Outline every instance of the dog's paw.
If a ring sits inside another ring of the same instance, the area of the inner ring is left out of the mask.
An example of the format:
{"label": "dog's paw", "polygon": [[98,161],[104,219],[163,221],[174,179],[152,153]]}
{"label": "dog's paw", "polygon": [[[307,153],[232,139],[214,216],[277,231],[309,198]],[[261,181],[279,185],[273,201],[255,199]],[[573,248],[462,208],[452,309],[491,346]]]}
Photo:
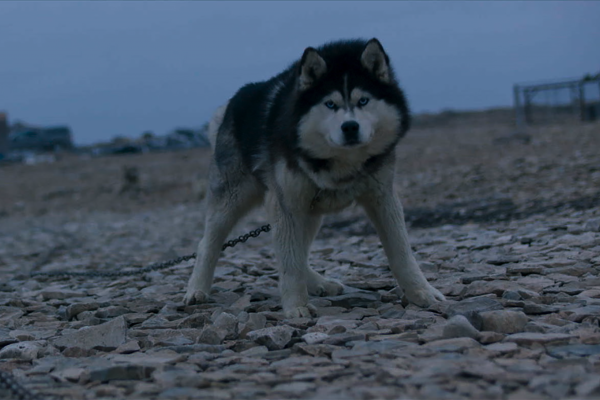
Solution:
{"label": "dog's paw", "polygon": [[435,303],[439,301],[446,301],[445,296],[438,290],[432,286],[428,282],[425,287],[418,289],[414,290],[405,290],[405,294],[408,301],[422,308],[426,308]]}
{"label": "dog's paw", "polygon": [[195,290],[197,291],[188,291],[184,297],[184,304],[189,305],[191,305],[205,303],[208,301],[208,295],[204,292],[200,290]]}
{"label": "dog's paw", "polygon": [[300,318],[302,317],[311,318],[311,314],[309,308],[305,306],[301,306],[299,307],[295,307],[287,309],[284,309],[284,313],[286,317],[287,318],[291,319],[292,318]]}
{"label": "dog's paw", "polygon": [[310,295],[323,297],[326,296],[335,296],[343,293],[345,287],[340,283],[334,280],[322,278],[319,282],[312,285],[308,285],[308,291]]}

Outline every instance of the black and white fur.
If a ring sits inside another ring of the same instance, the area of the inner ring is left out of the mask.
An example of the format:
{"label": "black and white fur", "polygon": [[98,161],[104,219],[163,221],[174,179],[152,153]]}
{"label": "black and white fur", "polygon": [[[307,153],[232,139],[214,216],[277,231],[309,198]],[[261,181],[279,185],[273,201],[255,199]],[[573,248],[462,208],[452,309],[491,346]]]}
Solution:
{"label": "black and white fur", "polygon": [[316,273],[308,265],[309,248],[319,228],[323,214],[340,210],[355,202],[362,206],[378,231],[393,274],[411,302],[424,307],[445,297],[427,282],[410,250],[401,204],[394,192],[395,146],[410,126],[410,115],[404,95],[397,83],[387,55],[377,39],[332,42],[317,49],[308,47],[300,59],[283,72],[267,81],[249,84],[241,88],[226,105],[218,110],[209,125],[213,154],[209,174],[205,234],[198,247],[198,255],[184,300],[187,305],[207,301],[221,247],[235,223],[251,209],[264,203],[274,231],[274,246],[279,265],[282,306],[288,317],[310,316],[307,306],[308,295],[334,295],[342,292],[343,286]]}

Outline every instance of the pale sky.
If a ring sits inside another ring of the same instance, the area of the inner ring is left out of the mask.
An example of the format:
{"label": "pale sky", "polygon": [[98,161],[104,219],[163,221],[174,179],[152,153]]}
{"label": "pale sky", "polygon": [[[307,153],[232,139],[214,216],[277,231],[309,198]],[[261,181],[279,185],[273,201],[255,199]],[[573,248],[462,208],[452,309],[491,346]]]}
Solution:
{"label": "pale sky", "polygon": [[600,2],[548,1],[516,2],[342,2],[150,2],[0,1],[0,110],[8,113],[10,122],[17,120],[39,125],[68,124],[78,145],[110,139],[117,135],[135,137],[148,130],[161,135],[176,127],[198,127],[208,120],[214,109],[228,100],[242,84],[270,78],[301,56],[305,46],[317,46],[334,39],[378,37],[388,53],[413,110],[419,112],[446,109],[476,109],[512,105],[512,84],[520,82],[573,78],[600,71]]}

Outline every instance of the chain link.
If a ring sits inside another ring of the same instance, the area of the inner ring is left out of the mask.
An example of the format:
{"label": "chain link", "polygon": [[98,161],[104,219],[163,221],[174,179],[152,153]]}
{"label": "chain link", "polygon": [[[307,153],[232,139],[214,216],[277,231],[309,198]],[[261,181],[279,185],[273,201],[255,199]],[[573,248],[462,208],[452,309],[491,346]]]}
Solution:
{"label": "chain link", "polygon": [[12,394],[10,398],[17,400],[43,400],[40,396],[34,393],[27,389],[23,386],[15,379],[13,375],[8,372],[0,371],[0,388],[7,390]]}
{"label": "chain link", "polygon": [[[34,272],[30,274],[33,277],[39,276],[56,277],[108,277],[112,278],[137,275],[149,272],[161,270],[174,266],[191,259],[196,258],[196,253],[182,256],[166,261],[158,263],[154,263],[142,268],[138,268],[130,271],[123,271],[124,266],[118,270],[108,271],[95,271],[85,272],[63,271],[39,272]],[[228,241],[222,246],[222,250],[233,247],[239,243],[245,242],[250,238],[258,237],[261,233],[270,231],[272,227],[268,224],[260,227],[236,238]]]}

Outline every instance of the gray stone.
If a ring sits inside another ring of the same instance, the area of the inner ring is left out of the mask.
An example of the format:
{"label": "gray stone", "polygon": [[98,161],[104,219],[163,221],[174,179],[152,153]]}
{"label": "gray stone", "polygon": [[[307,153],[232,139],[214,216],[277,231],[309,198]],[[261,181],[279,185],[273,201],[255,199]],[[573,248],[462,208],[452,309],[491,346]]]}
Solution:
{"label": "gray stone", "polygon": [[490,294],[494,294],[497,296],[502,296],[505,291],[510,290],[518,290],[520,286],[516,283],[511,281],[496,280],[492,281],[479,281],[479,280],[469,284],[466,288],[464,292],[464,297],[469,297],[480,296]]}
{"label": "gray stone", "polygon": [[61,286],[62,287],[51,287],[44,290],[40,293],[44,301],[54,299],[58,299],[60,300],[75,297],[81,297],[85,296],[85,293],[80,291],[73,291],[65,288]]}
{"label": "gray stone", "polygon": [[462,315],[455,315],[448,320],[443,329],[442,337],[446,339],[464,337],[468,337],[476,339],[479,337],[479,331],[475,328],[472,325],[467,318]]}
{"label": "gray stone", "polygon": [[526,332],[518,333],[507,336],[505,340],[508,341],[514,342],[521,345],[525,345],[542,344],[546,345],[556,343],[562,343],[567,342],[574,337],[573,335],[558,333],[544,333]]}
{"label": "gray stone", "polygon": [[262,329],[265,327],[266,323],[266,318],[263,314],[255,313],[249,313],[248,316],[248,320],[246,324],[250,329],[251,330],[255,330]]}
{"label": "gray stone", "polygon": [[172,328],[178,325],[172,323],[166,318],[159,315],[155,315],[147,319],[141,323],[140,328],[149,329]]}
{"label": "gray stone", "polygon": [[62,349],[70,347],[77,347],[85,349],[113,350],[127,341],[127,324],[124,318],[121,316],[103,324],[89,327],[84,327],[75,332],[66,334],[53,340],[52,344],[57,347]]}
{"label": "gray stone", "polygon": [[14,337],[10,336],[9,331],[10,333],[10,329],[6,328],[0,327],[0,348],[1,348],[9,344],[15,343],[18,341]]}
{"label": "gray stone", "polygon": [[131,365],[161,367],[168,364],[174,364],[185,360],[187,356],[170,349],[160,349],[162,350],[148,353],[141,353],[141,352],[130,354],[111,354],[105,357],[117,363],[123,363]]}
{"label": "gray stone", "polygon": [[507,354],[511,354],[517,352],[518,350],[518,345],[514,342],[505,342],[501,343],[496,343],[490,344],[485,346],[485,349],[499,355]]}
{"label": "gray stone", "polygon": [[539,315],[552,313],[558,311],[558,308],[554,306],[543,304],[536,303],[528,301],[522,305],[524,313],[528,315]]}
{"label": "gray stone", "polygon": [[69,305],[66,309],[66,315],[69,320],[73,319],[74,318],[79,314],[84,311],[92,311],[97,310],[99,306],[98,303],[77,303],[75,304]]}
{"label": "gray stone", "polygon": [[481,319],[482,326],[482,330],[491,331],[508,334],[522,332],[528,321],[527,317],[522,311],[500,310],[495,310],[493,311],[487,311],[479,314]]}
{"label": "gray stone", "polygon": [[424,348],[433,349],[431,350],[442,352],[461,352],[467,349],[481,346],[478,342],[471,338],[467,337],[460,338],[444,339],[430,342],[423,345]]}
{"label": "gray stone", "polygon": [[503,293],[502,298],[508,300],[522,300],[522,298],[520,294],[516,291],[508,290]]}
{"label": "gray stone", "polygon": [[229,340],[237,338],[237,333],[238,335],[237,328],[238,322],[237,318],[233,315],[225,312],[223,312],[218,315],[213,324],[217,328],[222,330],[226,332],[225,339],[229,339]]}
{"label": "gray stone", "polygon": [[353,347],[354,350],[366,350],[370,352],[379,353],[386,353],[393,350],[406,348],[409,347],[414,347],[417,345],[414,343],[405,341],[397,340],[379,340],[377,341],[365,341],[357,342]]}
{"label": "gray stone", "polygon": [[600,218],[589,219],[585,224],[583,228],[587,231],[596,232],[600,232]]}
{"label": "gray stone", "polygon": [[475,298],[472,298],[460,301],[460,302],[448,305],[443,311],[447,317],[452,317],[456,315],[461,315],[467,318],[474,327],[479,330],[481,329],[481,320],[480,313],[487,311],[499,310],[502,309],[502,305],[496,300],[486,297],[479,297]]}
{"label": "gray stone", "polygon": [[520,257],[514,256],[500,256],[502,257],[497,257],[492,259],[488,259],[487,262],[489,264],[495,265],[497,266],[512,263],[518,263],[521,259]]}
{"label": "gray stone", "polygon": [[306,392],[315,388],[317,384],[309,382],[292,382],[290,383],[282,383],[277,385],[272,389],[274,393],[283,393],[289,396],[295,396],[293,397],[299,396],[306,395]]}
{"label": "gray stone", "polygon": [[565,318],[571,321],[576,322],[580,322],[589,317],[593,317],[600,318],[600,305],[591,305],[568,310],[561,311],[561,314],[565,316]]}
{"label": "gray stone", "polygon": [[564,358],[569,356],[588,357],[593,355],[600,354],[600,344],[591,345],[585,344],[570,344],[570,345],[551,347],[547,349],[549,355],[558,358]]}
{"label": "gray stone", "polygon": [[228,333],[222,329],[209,325],[204,328],[200,333],[197,339],[198,344],[199,343],[215,345],[221,344],[225,338]]}
{"label": "gray stone", "polygon": [[481,331],[477,340],[481,343],[483,344],[487,344],[496,343],[502,341],[505,337],[506,335],[497,332],[487,331]]}
{"label": "gray stone", "polygon": [[381,295],[377,292],[353,292],[331,297],[326,297],[327,300],[331,301],[331,305],[337,307],[351,308],[358,307],[369,307],[373,303],[381,300]]}
{"label": "gray stone", "polygon": [[29,361],[36,359],[41,350],[40,345],[34,342],[25,341],[27,342],[22,342],[10,344],[6,346],[0,350],[0,359],[16,359],[20,360]]}
{"label": "gray stone", "polygon": [[177,326],[178,329],[185,328],[203,328],[206,324],[210,322],[210,318],[204,314],[194,314],[181,320]]}
{"label": "gray stone", "polygon": [[335,345],[345,345],[350,342],[366,340],[366,334],[358,332],[344,332],[346,333],[333,334],[329,334],[329,337],[323,340],[322,343],[326,344]]}
{"label": "gray stone", "polygon": [[542,274],[546,269],[541,265],[516,265],[507,267],[507,275],[519,275]]}
{"label": "gray stone", "polygon": [[125,314],[132,313],[130,312],[132,311],[127,308],[120,306],[111,306],[103,308],[97,310],[95,314],[96,317],[105,319],[108,318],[114,318]]}
{"label": "gray stone", "polygon": [[119,346],[115,351],[115,353],[123,354],[127,354],[136,352],[140,350],[139,342],[135,340],[131,340]]}
{"label": "gray stone", "polygon": [[252,331],[247,334],[248,339],[265,346],[270,350],[279,350],[284,349],[289,342],[290,342],[295,329],[288,326],[276,326]]}
{"label": "gray stone", "polygon": [[177,369],[175,370],[157,370],[152,373],[152,379],[163,388],[174,387],[202,387],[207,385],[207,381],[203,380],[199,374],[193,370],[183,369]]}
{"label": "gray stone", "polygon": [[155,369],[155,367],[142,365],[117,365],[113,366],[94,369],[89,372],[89,381],[96,381],[105,382],[117,380],[142,380],[150,378],[151,374]]}
{"label": "gray stone", "polygon": [[303,340],[308,344],[315,344],[320,343],[327,339],[329,336],[328,334],[320,332],[310,332],[302,336],[302,340]]}
{"label": "gray stone", "polygon": [[575,387],[575,393],[580,396],[588,397],[592,395],[600,395],[600,376],[596,375],[590,375],[592,376],[587,376],[584,380]]}
{"label": "gray stone", "polygon": [[19,308],[15,307],[5,306],[0,306],[0,323],[3,327],[14,328],[14,321],[15,321],[25,314],[24,311]]}

